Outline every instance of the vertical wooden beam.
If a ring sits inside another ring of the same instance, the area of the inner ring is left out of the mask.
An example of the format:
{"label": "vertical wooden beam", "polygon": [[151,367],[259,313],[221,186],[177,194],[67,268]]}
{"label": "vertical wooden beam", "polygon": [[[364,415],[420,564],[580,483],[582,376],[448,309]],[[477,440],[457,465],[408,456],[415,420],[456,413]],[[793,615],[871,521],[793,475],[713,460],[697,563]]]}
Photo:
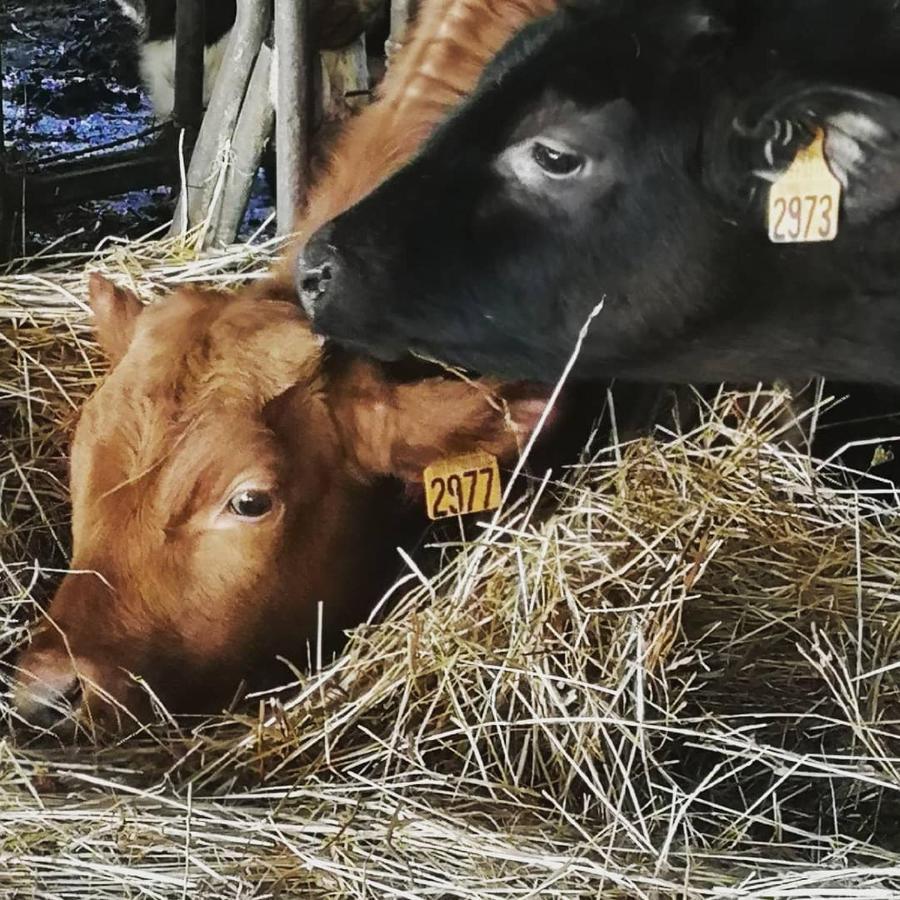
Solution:
{"label": "vertical wooden beam", "polygon": [[385,55],[388,66],[392,58],[401,47],[404,41],[408,25],[412,15],[412,9],[411,0],[390,0],[390,33],[385,45]]}
{"label": "vertical wooden beam", "polygon": [[234,133],[232,144],[232,156],[225,179],[218,221],[211,231],[212,242],[221,245],[231,244],[237,235],[251,192],[255,176],[259,168],[265,144],[271,134],[274,116],[269,88],[273,52],[264,43],[260,50]]}
{"label": "vertical wooden beam", "polygon": [[205,0],[177,0],[176,9],[174,119],[177,126],[186,130],[191,144],[196,137],[203,117],[203,98],[205,31]]}
{"label": "vertical wooden beam", "polygon": [[240,0],[237,5],[236,19],[226,50],[224,63],[217,77],[190,162],[186,177],[185,191],[179,200],[170,232],[176,234],[181,232],[185,223],[192,228],[204,220],[209,211],[216,182],[217,164],[222,163],[225,146],[231,141],[247,86],[260,48],[268,30],[271,19],[268,0]]}
{"label": "vertical wooden beam", "polygon": [[[5,69],[3,63],[3,42],[0,38],[0,163],[5,157],[5,124],[4,85]],[[5,1],[0,7],[0,12],[6,14]]]}
{"label": "vertical wooden beam", "polygon": [[[369,72],[367,62],[365,33],[341,50],[321,51],[322,90],[322,114],[325,120],[329,122],[347,119],[355,112],[367,105],[370,100],[369,91]],[[318,108],[315,118],[318,122]]]}
{"label": "vertical wooden beam", "polygon": [[[15,216],[12,209],[9,185],[6,168],[4,84],[5,69],[3,63],[3,40],[0,38],[0,262],[4,262],[12,257],[15,238],[14,231]],[[6,5],[4,1],[0,5],[0,12],[6,14]]]}
{"label": "vertical wooden beam", "polygon": [[277,228],[279,234],[287,234],[293,230],[297,213],[304,206],[309,179],[312,65],[313,55],[310,38],[311,31],[308,0],[275,0],[274,28],[277,57],[277,104],[276,127],[277,177]]}

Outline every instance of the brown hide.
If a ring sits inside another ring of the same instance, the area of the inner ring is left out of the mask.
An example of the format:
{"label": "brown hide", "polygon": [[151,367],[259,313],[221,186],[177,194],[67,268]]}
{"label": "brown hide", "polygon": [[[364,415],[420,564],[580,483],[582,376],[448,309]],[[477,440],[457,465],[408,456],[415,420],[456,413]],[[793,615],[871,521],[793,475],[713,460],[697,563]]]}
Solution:
{"label": "brown hide", "polygon": [[[144,675],[164,701],[181,710],[220,701],[261,654],[295,651],[314,632],[318,602],[323,602],[327,625],[347,625],[346,605],[371,575],[371,564],[339,565],[337,560],[357,548],[382,545],[370,540],[373,493],[351,474],[319,381],[319,351],[291,305],[255,303],[212,293],[182,291],[135,317],[133,342],[83,410],[72,445],[73,558],[71,568],[20,666],[26,695],[31,688],[30,676],[50,672],[65,681],[73,663],[79,675],[135,709],[140,693],[131,688],[127,672]],[[228,511],[228,499],[249,487],[270,495],[273,510],[258,520],[244,520]],[[286,411],[277,399],[294,385],[303,385]],[[103,284],[95,279],[92,296],[104,295]]]}
{"label": "brown hide", "polygon": [[[275,652],[305,660],[304,643],[315,637],[318,603],[323,604],[325,625],[336,631],[365,615],[390,573],[397,535],[389,517],[398,502],[384,498],[383,475],[414,482],[427,464],[447,454],[482,447],[510,459],[544,407],[526,391],[438,377],[406,385],[388,382],[374,363],[350,359],[331,372],[295,305],[290,263],[304,237],[369,191],[407,159],[447,109],[472,88],[483,65],[520,25],[556,6],[549,0],[438,0],[423,4],[415,34],[394,63],[375,103],[350,123],[299,227],[298,241],[270,278],[233,296],[187,288],[142,312],[137,298],[95,276],[90,290],[100,344],[115,367],[85,406],[72,445],[73,560],[67,575],[20,662],[15,694],[22,717],[50,727],[64,720],[110,724],[146,711],[147,697],[131,676],[140,675],[163,702],[176,711],[205,708],[226,701],[238,680]],[[251,522],[229,511],[229,501],[248,488],[271,498],[272,510]]]}
{"label": "brown hide", "polygon": [[[436,377],[407,385],[386,382],[378,365],[353,359],[327,374],[321,349],[294,305],[186,288],[142,312],[107,317],[112,332],[100,341],[122,355],[83,409],[71,451],[72,565],[19,664],[17,704],[26,719],[51,724],[70,701],[91,721],[117,725],[121,716],[145,714],[147,699],[130,676],[139,674],[172,711],[202,709],[222,702],[257,664],[278,654],[305,658],[304,643],[314,637],[320,603],[328,639],[365,616],[394,567],[398,500],[377,484],[387,475],[414,482],[433,460],[464,450],[482,448],[510,459],[544,407],[522,390]],[[132,296],[95,276],[91,290],[94,307],[119,301],[122,311],[140,309]],[[265,496],[271,507],[260,517],[239,516],[230,505],[248,491]],[[116,341],[130,331],[132,339],[125,349]]]}

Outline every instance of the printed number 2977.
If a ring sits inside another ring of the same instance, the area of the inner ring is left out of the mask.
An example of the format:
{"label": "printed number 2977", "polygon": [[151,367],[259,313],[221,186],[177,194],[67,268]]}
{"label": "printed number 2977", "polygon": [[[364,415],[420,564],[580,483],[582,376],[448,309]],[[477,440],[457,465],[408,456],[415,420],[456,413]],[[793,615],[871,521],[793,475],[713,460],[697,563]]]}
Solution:
{"label": "printed number 2977", "polygon": [[429,496],[430,500],[429,511],[431,518],[436,519],[488,509],[494,492],[494,467],[484,467],[476,469],[471,469],[445,476],[435,476],[430,481]]}

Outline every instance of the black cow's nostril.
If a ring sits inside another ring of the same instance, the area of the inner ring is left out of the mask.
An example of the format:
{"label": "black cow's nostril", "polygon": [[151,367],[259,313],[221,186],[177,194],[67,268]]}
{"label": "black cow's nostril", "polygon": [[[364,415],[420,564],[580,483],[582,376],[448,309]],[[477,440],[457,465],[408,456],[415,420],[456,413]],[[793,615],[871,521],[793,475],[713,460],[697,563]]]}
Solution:
{"label": "black cow's nostril", "polygon": [[332,226],[326,225],[310,239],[299,256],[295,276],[295,282],[302,307],[312,321],[318,308],[325,300],[327,295],[335,290],[335,283],[340,275],[340,264],[336,250],[331,240]]}
{"label": "black cow's nostril", "polygon": [[324,262],[315,266],[309,265],[300,260],[297,283],[299,290],[300,301],[307,315],[313,320],[317,306],[323,297],[328,293],[330,285],[336,274],[337,267],[334,261]]}
{"label": "black cow's nostril", "polygon": [[314,294],[317,296],[323,292],[330,281],[332,277],[332,269],[330,263],[326,263],[314,269],[307,269],[302,272],[300,282],[300,289],[302,294]]}

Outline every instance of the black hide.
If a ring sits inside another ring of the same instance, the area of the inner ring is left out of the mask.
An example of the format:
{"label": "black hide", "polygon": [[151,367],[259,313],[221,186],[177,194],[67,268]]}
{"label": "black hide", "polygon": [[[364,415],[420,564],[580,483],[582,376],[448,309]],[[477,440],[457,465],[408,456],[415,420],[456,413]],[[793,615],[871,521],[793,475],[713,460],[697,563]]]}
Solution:
{"label": "black hide", "polygon": [[[410,164],[313,237],[300,260],[297,287],[318,331],[354,348],[389,360],[412,352],[504,377],[553,381],[559,376],[591,311],[602,302],[577,365],[577,376],[690,382],[735,381],[816,376],[900,385],[900,87],[900,14],[890,0],[724,0],[710,3],[582,3],[526,29],[493,61],[474,96],[446,121]],[[825,244],[776,245],[769,242],[764,209],[769,184],[818,128],[825,129],[830,168],[845,182],[837,241]],[[547,142],[585,162],[576,178],[546,179],[535,167],[535,143]]]}

